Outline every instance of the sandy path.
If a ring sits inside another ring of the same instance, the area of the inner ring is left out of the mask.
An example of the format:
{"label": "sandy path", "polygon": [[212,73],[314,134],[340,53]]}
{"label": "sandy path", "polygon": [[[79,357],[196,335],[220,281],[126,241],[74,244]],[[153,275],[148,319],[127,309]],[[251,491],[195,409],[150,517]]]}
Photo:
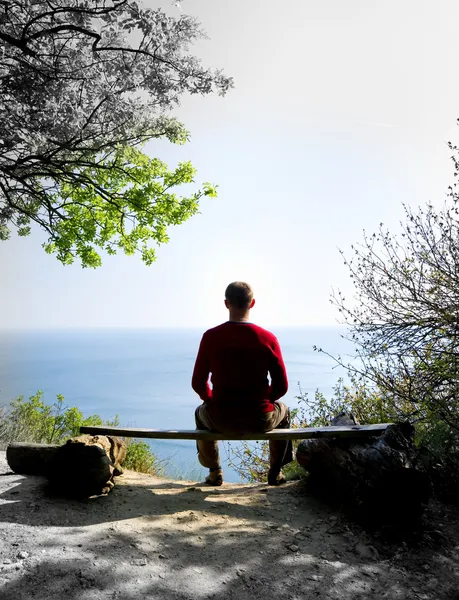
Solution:
{"label": "sandy path", "polygon": [[129,472],[119,479],[114,491],[108,496],[81,503],[47,497],[43,479],[9,474],[4,455],[0,452],[0,600],[24,600],[32,598],[51,600],[99,600],[113,598],[132,600],[156,598],[188,600],[202,598],[250,600],[266,598],[297,600],[310,598],[448,600],[459,599],[459,572],[458,547],[448,538],[441,551],[427,548],[417,551],[406,548],[376,549],[377,545],[356,528],[352,533],[344,520],[306,496],[302,484],[290,483],[280,488],[269,488],[265,485],[226,485],[216,489],[185,482],[174,482]]}

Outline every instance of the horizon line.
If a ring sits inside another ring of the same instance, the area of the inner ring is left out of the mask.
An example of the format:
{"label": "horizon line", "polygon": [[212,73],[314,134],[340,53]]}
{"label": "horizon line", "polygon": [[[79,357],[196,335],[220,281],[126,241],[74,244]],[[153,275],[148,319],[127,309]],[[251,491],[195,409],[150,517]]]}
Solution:
{"label": "horizon line", "polygon": [[[0,332],[37,331],[58,331],[79,330],[83,331],[94,330],[155,330],[159,329],[168,330],[204,330],[213,326],[205,323],[199,325],[148,325],[144,326],[138,325],[108,325],[86,326],[77,325],[53,326],[35,326],[29,327],[17,326],[8,326],[4,327],[0,325]],[[259,326],[264,328],[287,329],[324,328],[339,328],[348,327],[344,324],[336,323],[310,323],[308,324],[297,324],[293,325],[277,324],[264,324]],[[253,324],[258,325],[258,323]]]}

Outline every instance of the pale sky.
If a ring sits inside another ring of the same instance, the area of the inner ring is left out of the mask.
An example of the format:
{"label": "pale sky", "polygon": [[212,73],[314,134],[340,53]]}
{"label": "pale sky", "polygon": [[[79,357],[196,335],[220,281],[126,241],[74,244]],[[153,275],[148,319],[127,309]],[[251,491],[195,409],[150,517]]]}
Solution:
{"label": "pale sky", "polygon": [[198,16],[210,38],[195,46],[205,65],[221,68],[235,79],[235,88],[224,98],[186,98],[176,114],[192,132],[192,142],[181,148],[163,142],[148,145],[148,152],[176,165],[179,160],[191,160],[198,169],[197,183],[209,180],[219,185],[219,198],[202,200],[201,214],[171,231],[171,243],[158,249],[158,263],[146,268],[138,257],[107,257],[99,270],[82,269],[77,263],[67,268],[41,250],[42,233],[0,243],[0,328],[211,326],[226,319],[222,295],[228,282],[242,278],[253,285],[257,301],[252,320],[266,326],[320,325],[337,323],[337,310],[328,302],[332,287],[351,294],[348,276],[338,251],[362,239],[362,230],[374,231],[381,222],[394,229],[403,214],[401,202],[414,206],[430,201],[441,205],[454,171],[445,142],[457,136],[456,120],[459,116],[459,80],[457,76],[459,4],[456,0],[285,0],[279,3],[272,0],[185,0],[181,10]]}

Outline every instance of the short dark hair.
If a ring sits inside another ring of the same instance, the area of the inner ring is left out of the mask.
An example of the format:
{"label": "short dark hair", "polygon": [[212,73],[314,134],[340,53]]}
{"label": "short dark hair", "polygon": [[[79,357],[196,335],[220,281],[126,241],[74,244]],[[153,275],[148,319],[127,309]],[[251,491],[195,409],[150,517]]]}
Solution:
{"label": "short dark hair", "polygon": [[234,307],[242,309],[248,308],[253,299],[253,291],[250,285],[244,282],[238,281],[229,284],[226,289],[225,293],[225,297],[229,304]]}

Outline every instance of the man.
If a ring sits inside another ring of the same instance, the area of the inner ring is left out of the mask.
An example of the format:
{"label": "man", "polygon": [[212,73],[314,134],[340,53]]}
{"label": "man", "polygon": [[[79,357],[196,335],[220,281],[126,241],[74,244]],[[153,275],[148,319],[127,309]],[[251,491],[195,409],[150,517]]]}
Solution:
{"label": "man", "polygon": [[[196,428],[224,433],[265,432],[277,428],[288,428],[290,424],[290,414],[287,406],[278,401],[288,390],[287,375],[279,343],[273,334],[250,322],[250,311],[255,303],[251,287],[245,282],[233,282],[227,288],[225,294],[225,305],[229,311],[229,321],[205,332],[201,341],[192,378],[192,387],[204,402],[195,411]],[[270,467],[268,473],[268,485],[278,485],[286,481],[280,468],[293,460],[292,441],[270,441]],[[201,441],[197,442],[199,463],[211,470],[205,481],[211,485],[223,485],[223,475],[219,459],[218,443],[214,441]],[[211,377],[212,388],[209,383],[209,373]],[[272,380],[269,385],[268,372]]]}

